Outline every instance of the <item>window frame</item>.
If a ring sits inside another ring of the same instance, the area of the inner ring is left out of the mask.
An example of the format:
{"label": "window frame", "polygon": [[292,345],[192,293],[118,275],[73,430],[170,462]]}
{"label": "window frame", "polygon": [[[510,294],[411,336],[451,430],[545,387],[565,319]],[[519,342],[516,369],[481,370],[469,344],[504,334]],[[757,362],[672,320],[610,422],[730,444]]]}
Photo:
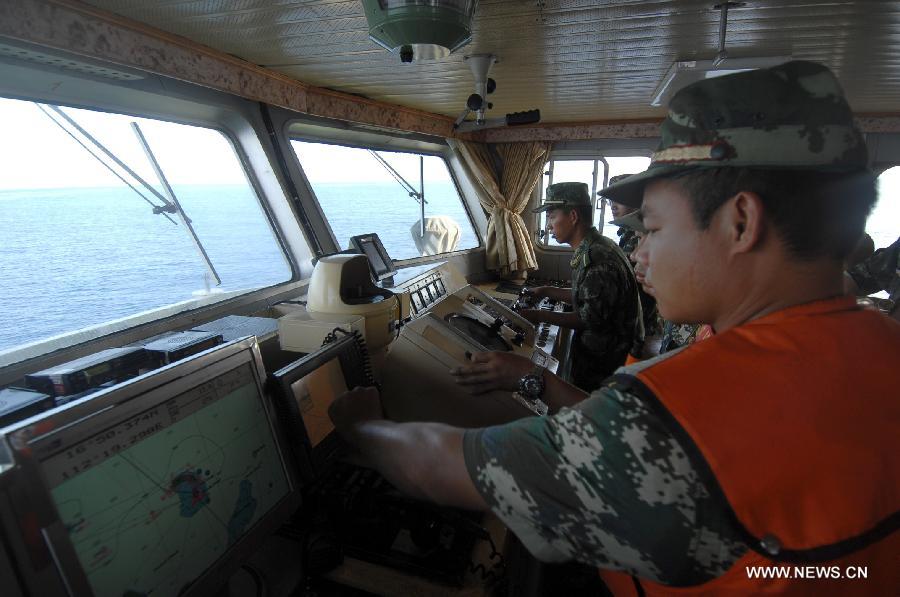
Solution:
{"label": "window frame", "polygon": [[[601,202],[598,210],[599,196],[595,193],[606,186],[609,176],[609,165],[604,155],[590,157],[572,156],[556,157],[552,156],[547,161],[541,177],[547,176],[547,186],[553,185],[553,166],[554,162],[573,161],[593,161],[592,186],[590,192],[593,204],[592,214],[600,210],[600,229],[601,235],[605,221],[606,204]],[[545,216],[546,212],[541,212],[532,215],[536,216],[535,225],[535,236],[540,247],[545,250],[555,251],[562,250],[572,250],[564,245],[550,245],[550,235],[546,233],[546,229],[541,227],[541,223]],[[598,189],[598,166],[601,162],[603,166],[603,183]],[[540,195],[543,191],[543,184],[536,189]],[[539,195],[539,201],[544,200]]]}
{"label": "window frame", "polygon": [[[894,175],[900,180],[900,163],[892,165],[889,165],[878,173],[875,178],[876,186],[878,193],[877,201],[873,208],[867,217],[865,228],[866,233],[871,235],[868,230],[872,217],[878,211],[882,204],[881,202],[887,199],[890,195],[881,192],[881,177],[893,170],[898,170]],[[900,237],[900,220],[892,230],[888,230],[886,238],[877,240],[872,236],[875,250],[889,246],[893,242]],[[883,244],[879,247],[879,242]],[[894,220],[889,221],[894,223]]]}
{"label": "window frame", "polygon": [[[398,270],[438,260],[446,260],[459,255],[464,255],[484,249],[485,245],[482,233],[462,190],[461,186],[446,154],[451,148],[432,149],[405,146],[402,142],[407,140],[380,133],[375,134],[385,138],[384,143],[373,142],[370,138],[365,142],[355,142],[349,139],[336,140],[325,136],[299,134],[290,130],[291,125],[303,121],[295,120],[286,124],[285,137],[289,144],[294,141],[313,143],[356,149],[429,156],[440,159],[446,168],[478,243],[476,246],[439,254],[402,259],[392,259]],[[335,252],[342,250],[339,242],[316,194],[295,151],[292,148],[290,152],[295,164],[302,175],[304,186],[315,209],[329,235],[329,239]],[[399,140],[401,143],[395,144],[390,143]],[[438,145],[433,140],[430,144]]]}
{"label": "window frame", "polygon": [[[603,235],[603,228],[606,224],[606,205],[602,203],[598,210],[599,197],[596,193],[608,184],[609,172],[608,158],[651,157],[658,138],[619,140],[585,141],[565,142],[551,152],[541,176],[546,176],[551,164],[555,161],[602,161],[605,165],[603,185],[591,191],[594,211],[601,211],[601,223],[598,229]],[[563,245],[549,245],[549,235],[545,233],[542,239],[541,213],[534,213],[531,222],[535,244],[535,249],[550,253],[572,252],[574,248]],[[533,196],[534,205],[539,206],[543,200],[542,194],[543,190],[542,185],[535,185]],[[552,185],[552,177],[547,183]]]}
{"label": "window frame", "polygon": [[[3,350],[0,354],[0,387],[16,382],[24,373],[90,354],[105,348],[120,346],[160,333],[193,325],[238,312],[249,313],[261,310],[278,301],[296,297],[308,285],[308,277],[304,279],[302,264],[312,253],[304,232],[290,210],[290,201],[265,142],[267,136],[258,119],[258,104],[224,93],[146,73],[137,81],[121,82],[22,63],[13,59],[0,59],[0,74],[7,75],[0,83],[0,97],[4,98],[162,121],[213,130],[221,134],[233,151],[288,268],[289,277],[282,282],[253,290],[222,293],[211,300],[184,301],[136,313]],[[260,180],[258,172],[275,171],[270,180]]]}

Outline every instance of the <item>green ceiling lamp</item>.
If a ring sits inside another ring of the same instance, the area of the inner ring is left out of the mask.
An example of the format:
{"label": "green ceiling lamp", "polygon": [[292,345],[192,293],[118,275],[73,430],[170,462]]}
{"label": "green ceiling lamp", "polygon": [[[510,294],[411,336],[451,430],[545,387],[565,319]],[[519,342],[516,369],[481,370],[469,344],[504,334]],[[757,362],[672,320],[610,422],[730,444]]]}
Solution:
{"label": "green ceiling lamp", "polygon": [[369,37],[376,43],[391,52],[399,54],[402,62],[439,59],[447,56],[470,41],[472,36],[472,23],[478,0],[362,0],[369,27]]}

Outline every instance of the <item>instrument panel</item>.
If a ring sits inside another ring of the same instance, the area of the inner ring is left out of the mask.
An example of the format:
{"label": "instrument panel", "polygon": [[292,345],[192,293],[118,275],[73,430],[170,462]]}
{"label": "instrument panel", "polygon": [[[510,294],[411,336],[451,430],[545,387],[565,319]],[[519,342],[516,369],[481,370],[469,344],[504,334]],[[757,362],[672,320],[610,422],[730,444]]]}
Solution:
{"label": "instrument panel", "polygon": [[423,278],[412,283],[407,289],[410,296],[410,307],[413,316],[421,316],[433,304],[448,294],[447,288],[440,271],[429,274]]}

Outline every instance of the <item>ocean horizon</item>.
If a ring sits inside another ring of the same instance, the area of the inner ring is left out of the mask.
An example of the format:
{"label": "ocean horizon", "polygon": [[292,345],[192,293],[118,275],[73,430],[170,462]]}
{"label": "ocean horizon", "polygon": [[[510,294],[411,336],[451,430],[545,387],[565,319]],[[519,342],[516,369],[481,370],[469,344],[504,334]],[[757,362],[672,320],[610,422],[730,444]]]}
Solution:
{"label": "ocean horizon", "polygon": [[[4,231],[0,252],[0,267],[4,282],[0,300],[0,351],[186,300],[211,288],[223,291],[247,290],[270,286],[289,280],[292,272],[262,208],[248,185],[172,185],[223,283],[216,288],[196,247],[175,214],[169,215],[180,224],[174,226],[126,186],[0,190],[0,230]],[[419,206],[395,184],[331,184],[316,185],[317,196],[339,242],[345,243],[352,235],[378,231],[390,255],[397,260],[418,256],[409,229],[419,218]],[[428,195],[427,213],[463,218],[460,248],[479,244],[453,188],[435,184]],[[365,214],[351,208],[364,196],[366,201]]]}
{"label": "ocean horizon", "polygon": [[[182,225],[174,226],[126,187],[91,187],[0,190],[0,227],[4,238],[0,246],[0,268],[4,282],[0,300],[0,351],[183,301],[214,288],[223,291],[252,290],[288,281],[292,272],[264,212],[249,186],[239,185],[174,185],[175,191],[223,283],[215,287],[198,252]],[[409,229],[419,220],[419,204],[394,183],[316,183],[315,192],[337,240],[345,249],[350,236],[377,231],[391,257],[398,260],[419,257]],[[480,243],[451,183],[432,183],[427,189],[426,215],[449,215],[461,225],[461,237],[457,249],[476,247]],[[897,201],[877,205],[867,227],[877,249],[896,241],[899,215]],[[882,187],[882,202],[894,195]],[[355,207],[364,201],[363,211]]]}

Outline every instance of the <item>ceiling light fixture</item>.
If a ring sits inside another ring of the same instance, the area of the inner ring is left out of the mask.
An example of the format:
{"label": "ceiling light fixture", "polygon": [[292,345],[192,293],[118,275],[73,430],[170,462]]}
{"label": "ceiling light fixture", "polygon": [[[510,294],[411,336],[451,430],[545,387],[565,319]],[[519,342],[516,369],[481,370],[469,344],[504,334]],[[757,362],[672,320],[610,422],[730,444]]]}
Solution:
{"label": "ceiling light fixture", "polygon": [[726,2],[712,6],[714,10],[720,10],[719,37],[718,54],[712,59],[688,60],[677,61],[673,63],[655,90],[650,103],[651,106],[662,106],[667,104],[669,99],[681,88],[700,80],[751,70],[776,66],[790,60],[791,56],[749,57],[736,58],[729,56],[725,46],[728,9],[746,6],[746,2]]}
{"label": "ceiling light fixture", "polygon": [[470,41],[472,36],[472,26],[477,0],[361,0],[369,27],[369,36],[372,41],[389,51],[400,55],[401,61],[406,62],[444,58]]}

